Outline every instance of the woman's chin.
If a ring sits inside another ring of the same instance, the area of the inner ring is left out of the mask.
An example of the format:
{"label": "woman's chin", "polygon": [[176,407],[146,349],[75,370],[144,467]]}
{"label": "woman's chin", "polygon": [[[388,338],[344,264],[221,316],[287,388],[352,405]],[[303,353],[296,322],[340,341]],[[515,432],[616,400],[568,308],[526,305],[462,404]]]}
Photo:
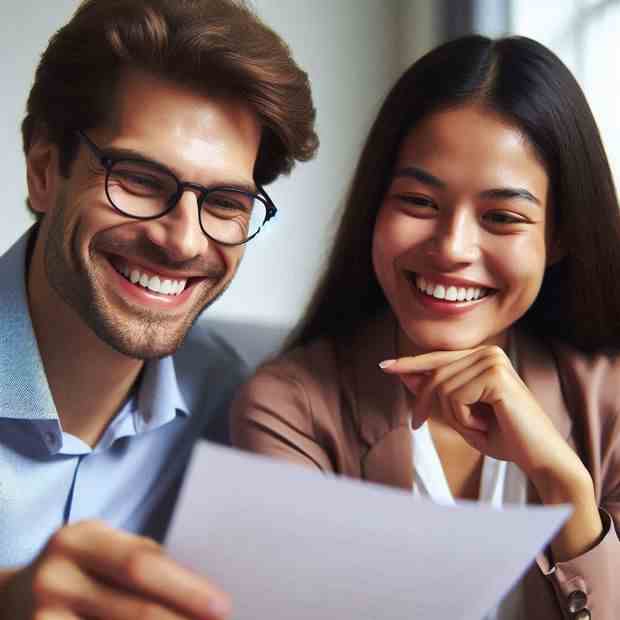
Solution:
{"label": "woman's chin", "polygon": [[462,329],[460,333],[450,333],[443,329],[441,334],[431,333],[430,329],[418,334],[418,330],[404,330],[401,325],[401,333],[404,337],[399,348],[400,352],[403,353],[414,351],[418,353],[437,351],[451,351],[472,349],[484,344],[501,344],[502,339],[486,334],[464,334]]}

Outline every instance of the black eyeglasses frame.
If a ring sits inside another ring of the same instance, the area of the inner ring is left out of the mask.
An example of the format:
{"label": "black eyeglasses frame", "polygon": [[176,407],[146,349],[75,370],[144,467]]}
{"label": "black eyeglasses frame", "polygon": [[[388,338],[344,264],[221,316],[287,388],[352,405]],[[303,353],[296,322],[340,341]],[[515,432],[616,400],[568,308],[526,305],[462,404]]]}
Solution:
{"label": "black eyeglasses frame", "polygon": [[[171,212],[178,204],[184,192],[188,190],[198,191],[197,202],[199,224],[202,231],[209,239],[221,245],[228,246],[235,246],[244,245],[257,236],[265,224],[276,215],[277,209],[269,195],[260,185],[255,193],[235,187],[222,186],[206,187],[197,183],[181,181],[170,169],[158,162],[144,158],[124,156],[112,157],[96,145],[83,130],[75,130],[96,157],[101,165],[106,171],[105,188],[106,196],[111,206],[123,216],[142,221],[158,219]],[[172,196],[166,209],[160,214],[148,216],[139,216],[127,213],[118,207],[111,198],[108,189],[108,181],[111,169],[118,161],[123,161],[146,164],[160,170],[175,180],[177,185],[177,190]],[[200,213],[201,206],[209,194],[215,191],[223,191],[234,192],[255,197],[266,207],[266,213],[264,219],[257,231],[241,242],[224,242],[213,237],[205,230]]]}

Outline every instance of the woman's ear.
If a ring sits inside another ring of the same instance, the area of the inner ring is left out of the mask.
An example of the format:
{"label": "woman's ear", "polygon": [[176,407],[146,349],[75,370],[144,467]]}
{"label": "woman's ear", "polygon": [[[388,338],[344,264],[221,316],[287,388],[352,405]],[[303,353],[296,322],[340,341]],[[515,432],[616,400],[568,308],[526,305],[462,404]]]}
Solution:
{"label": "woman's ear", "polygon": [[58,174],[58,148],[49,141],[46,132],[40,131],[34,136],[26,157],[28,193],[28,201],[33,210],[42,214],[47,212],[55,203],[55,197]]}

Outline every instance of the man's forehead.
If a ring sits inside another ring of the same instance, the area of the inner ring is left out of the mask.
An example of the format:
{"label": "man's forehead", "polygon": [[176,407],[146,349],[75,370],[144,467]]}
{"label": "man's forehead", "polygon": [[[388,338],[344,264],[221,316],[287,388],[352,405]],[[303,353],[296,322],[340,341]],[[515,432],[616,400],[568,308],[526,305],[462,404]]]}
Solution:
{"label": "man's forehead", "polygon": [[104,126],[94,129],[95,138],[105,147],[154,160],[168,167],[181,178],[199,178],[204,183],[223,182],[252,186],[254,169],[261,137],[261,127],[255,115],[246,104],[195,92],[188,87],[139,71],[126,71],[119,81],[114,105]]}
{"label": "man's forehead", "polygon": [[250,106],[242,99],[204,88],[198,89],[137,68],[127,68],[122,71],[116,84],[114,95],[111,99],[107,125],[117,134],[129,126],[137,126],[142,122],[158,121],[163,128],[173,120],[178,125],[180,121],[191,128],[193,123],[196,130],[218,123],[232,123],[244,130],[255,130],[260,123],[258,118]]}

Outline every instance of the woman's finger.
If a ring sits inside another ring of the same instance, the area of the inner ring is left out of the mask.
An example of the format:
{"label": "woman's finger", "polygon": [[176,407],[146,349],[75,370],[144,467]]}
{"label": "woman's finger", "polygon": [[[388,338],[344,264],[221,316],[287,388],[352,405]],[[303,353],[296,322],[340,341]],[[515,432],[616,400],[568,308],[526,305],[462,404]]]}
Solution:
{"label": "woman's finger", "polygon": [[407,356],[394,359],[385,360],[379,363],[381,369],[390,374],[429,372],[477,352],[486,347],[477,347],[479,348],[451,351],[439,351],[413,356]]}
{"label": "woman's finger", "polygon": [[[489,385],[488,371],[495,367],[495,361],[490,357],[482,357],[475,362],[453,373],[444,380],[435,385],[434,389],[441,408],[444,413],[451,415],[457,424],[467,429],[482,431],[488,430],[488,420],[480,416],[481,407],[491,404],[485,401],[489,394],[505,389],[505,385],[501,387]],[[493,411],[491,407],[488,412],[493,416]]]}
{"label": "woman's finger", "polygon": [[418,383],[415,391],[416,397],[412,406],[412,425],[414,429],[419,428],[429,416],[434,409],[443,409],[445,414],[449,409],[450,405],[446,399],[447,393],[478,375],[480,371],[479,367],[481,363],[490,364],[488,357],[473,354],[458,358],[447,365],[439,368],[431,373],[411,375],[399,375],[401,379],[408,386],[414,376],[418,378]]}
{"label": "woman's finger", "polygon": [[62,609],[50,609],[39,612],[36,617],[36,620],[81,620],[79,616],[70,611]]}

